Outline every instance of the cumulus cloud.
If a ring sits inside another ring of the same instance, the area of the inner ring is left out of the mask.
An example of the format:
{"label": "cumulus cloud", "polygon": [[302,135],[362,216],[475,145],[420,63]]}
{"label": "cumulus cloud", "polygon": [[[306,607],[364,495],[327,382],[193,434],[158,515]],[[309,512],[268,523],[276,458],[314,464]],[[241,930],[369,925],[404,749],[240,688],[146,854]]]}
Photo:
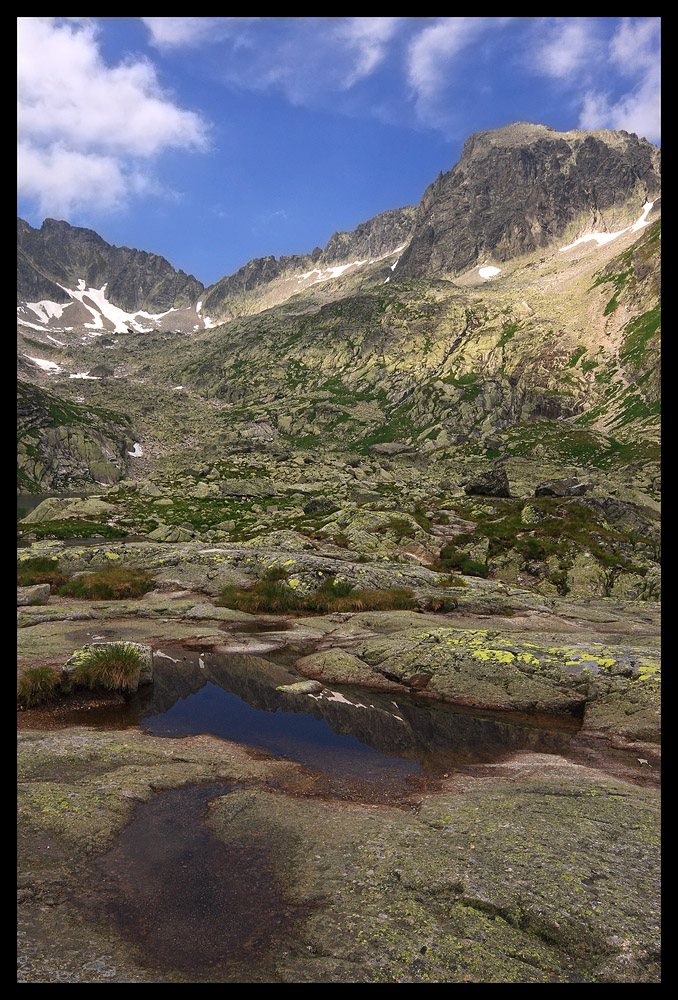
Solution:
{"label": "cumulus cloud", "polygon": [[149,30],[152,44],[161,49],[192,47],[206,43],[219,41],[232,36],[238,37],[249,23],[260,20],[254,17],[237,18],[233,17],[180,17],[141,17],[142,21]]}
{"label": "cumulus cloud", "polygon": [[124,205],[130,194],[157,189],[148,173],[148,162],[168,148],[205,149],[207,129],[199,114],[179,108],[162,89],[152,64],[143,58],[108,66],[99,49],[97,25],[89,19],[18,18],[18,62],[19,194],[35,200],[43,213],[64,215],[87,208],[109,211]]}
{"label": "cumulus cloud", "polygon": [[622,19],[621,24],[610,43],[611,58],[618,63],[619,67],[626,73],[633,72],[650,73],[659,77],[660,18],[656,17],[635,21],[627,17]]}
{"label": "cumulus cloud", "polygon": [[598,128],[605,127],[633,132],[652,141],[659,141],[661,134],[660,94],[660,22],[658,17],[644,19],[624,18],[609,44],[609,59],[619,73],[634,81],[633,88],[615,100],[606,93],[590,88],[585,95],[580,116],[580,128]]}
{"label": "cumulus cloud", "polygon": [[577,17],[572,18],[540,19],[536,30],[537,42],[529,52],[534,68],[540,73],[572,89],[580,108],[578,127],[586,129],[609,128],[634,132],[652,141],[660,139],[660,21],[659,17],[643,18],[622,18],[611,37],[605,39],[601,19]]}
{"label": "cumulus cloud", "polygon": [[557,79],[571,79],[583,73],[587,76],[595,72],[603,55],[604,44],[599,35],[600,29],[598,24],[590,18],[581,17],[541,20],[539,27],[540,41],[530,54],[536,68],[544,74]]}
{"label": "cumulus cloud", "polygon": [[608,128],[632,132],[651,141],[658,141],[661,136],[661,115],[659,86],[649,81],[645,81],[636,89],[615,102],[607,95],[591,91],[586,93],[579,119],[579,127],[586,129]]}

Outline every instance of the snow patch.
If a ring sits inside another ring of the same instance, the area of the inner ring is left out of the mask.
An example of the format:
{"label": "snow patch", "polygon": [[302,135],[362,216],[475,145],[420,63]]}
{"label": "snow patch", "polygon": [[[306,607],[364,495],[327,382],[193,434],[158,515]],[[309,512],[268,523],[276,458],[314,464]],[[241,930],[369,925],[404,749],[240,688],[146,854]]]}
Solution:
{"label": "snow patch", "polygon": [[559,253],[573,248],[585,242],[594,241],[600,246],[604,245],[614,240],[624,233],[630,231],[637,232],[645,226],[651,224],[646,220],[655,202],[648,202],[646,201],[641,215],[635,223],[619,231],[612,233],[593,233],[587,234],[579,238],[572,243],[564,247],[559,248]]}
{"label": "snow patch", "polygon": [[132,457],[141,457],[143,454],[143,450],[140,444],[134,442],[133,451],[128,451],[128,455]]}
{"label": "snow patch", "polygon": [[299,282],[307,279],[313,274],[321,274],[322,272],[317,268],[310,271],[297,276]]}
{"label": "snow patch", "polygon": [[41,368],[46,371],[61,371],[60,366],[55,363],[50,361],[29,356],[24,356],[32,361]]}
{"label": "snow patch", "polygon": [[103,318],[108,319],[114,326],[114,333],[127,333],[129,327],[133,327],[139,332],[151,332],[154,327],[143,327],[137,317],[157,322],[175,310],[171,309],[159,314],[153,314],[140,310],[129,313],[111,303],[106,297],[107,282],[99,289],[87,287],[84,279],[79,279],[77,289],[70,289],[60,285],[71,297],[82,304],[92,315],[93,322],[84,324],[88,328],[94,330],[100,330],[104,329]]}
{"label": "snow patch", "polygon": [[[20,326],[28,327],[37,331],[44,333],[44,326],[34,323],[28,321],[18,316],[17,319]],[[60,328],[55,328],[51,328],[59,331],[57,332],[62,332]],[[64,328],[66,331],[73,328]]]}
{"label": "snow patch", "polygon": [[644,205],[642,214],[636,222],[630,227],[632,231],[637,231],[649,224],[647,217],[655,202],[648,202],[646,201]]}
{"label": "snow patch", "polygon": [[60,304],[49,300],[42,300],[35,303],[28,302],[24,305],[34,312],[43,323],[48,323],[51,318],[60,318],[64,309],[64,304]]}
{"label": "snow patch", "polygon": [[[404,244],[377,258],[358,260],[339,265],[330,266],[323,269],[316,268],[302,274],[296,276],[299,283],[306,281],[314,274],[320,275],[309,284],[313,284],[341,276],[346,271],[350,268],[361,267],[366,264],[373,264],[385,259],[401,251],[405,248],[406,244]],[[393,270],[398,262],[396,261],[391,268]]]}
{"label": "snow patch", "polygon": [[69,377],[71,379],[80,379],[94,380],[98,380],[102,377],[92,376],[87,372],[80,372],[82,373],[70,374]]}
{"label": "snow patch", "polygon": [[487,266],[479,269],[479,276],[485,279],[490,279],[500,273],[501,269],[494,266]]}

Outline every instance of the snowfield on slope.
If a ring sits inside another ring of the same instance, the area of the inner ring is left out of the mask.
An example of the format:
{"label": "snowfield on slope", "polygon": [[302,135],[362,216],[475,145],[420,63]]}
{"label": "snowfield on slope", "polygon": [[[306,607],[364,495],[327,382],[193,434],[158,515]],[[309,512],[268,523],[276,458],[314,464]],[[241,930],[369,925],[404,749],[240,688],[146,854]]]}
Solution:
{"label": "snowfield on slope", "polygon": [[569,250],[583,243],[591,241],[595,241],[599,247],[617,238],[624,233],[631,231],[636,232],[645,226],[650,224],[647,218],[655,202],[645,202],[642,214],[634,224],[614,233],[591,233],[582,236],[569,245],[559,248],[559,252]]}

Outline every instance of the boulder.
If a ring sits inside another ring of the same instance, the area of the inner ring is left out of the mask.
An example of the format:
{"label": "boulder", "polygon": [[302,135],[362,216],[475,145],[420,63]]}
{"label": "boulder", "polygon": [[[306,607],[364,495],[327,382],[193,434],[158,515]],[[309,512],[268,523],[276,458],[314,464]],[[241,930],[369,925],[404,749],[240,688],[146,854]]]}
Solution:
{"label": "boulder", "polygon": [[161,522],[156,529],[149,533],[148,538],[158,541],[165,542],[182,542],[189,541],[193,536],[192,532],[178,526],[171,526]]}
{"label": "boulder", "polygon": [[303,511],[305,515],[322,514],[328,514],[337,510],[337,504],[328,498],[322,497],[319,497],[310,499],[303,507]]}
{"label": "boulder", "polygon": [[24,519],[24,523],[40,523],[46,521],[60,520],[72,518],[96,518],[104,520],[118,512],[118,508],[96,497],[71,499],[55,497],[44,500],[31,512]]}
{"label": "boulder", "polygon": [[276,690],[284,693],[297,694],[316,694],[323,690],[323,686],[318,680],[304,680],[293,683],[277,686]]}
{"label": "boulder", "polygon": [[38,605],[43,605],[48,603],[50,592],[50,584],[39,584],[33,586],[17,588],[17,606]]}
{"label": "boulder", "polygon": [[411,454],[416,453],[417,448],[404,442],[396,441],[391,442],[384,442],[373,444],[368,447],[368,454],[388,456],[394,456],[402,454]]}
{"label": "boulder", "polygon": [[569,477],[560,479],[550,479],[538,485],[535,489],[534,493],[535,497],[561,497],[580,496],[585,494],[590,487],[589,484],[583,483],[576,477]]}
{"label": "boulder", "polygon": [[490,496],[509,498],[510,497],[508,475],[502,467],[498,467],[477,475],[468,480],[464,486],[464,490],[467,495]]}

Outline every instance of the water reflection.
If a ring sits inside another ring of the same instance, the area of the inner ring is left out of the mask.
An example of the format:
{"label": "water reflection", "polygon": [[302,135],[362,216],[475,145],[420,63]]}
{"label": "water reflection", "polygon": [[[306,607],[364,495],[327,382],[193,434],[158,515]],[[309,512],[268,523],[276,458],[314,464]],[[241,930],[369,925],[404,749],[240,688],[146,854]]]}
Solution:
{"label": "water reflection", "polygon": [[345,686],[329,688],[310,694],[277,690],[301,679],[289,664],[250,654],[197,653],[165,646],[154,654],[154,685],[141,690],[125,704],[70,714],[63,722],[71,725],[75,722],[119,728],[136,725],[157,736],[211,735],[260,749],[336,776],[376,782],[391,777],[401,780],[441,776],[472,764],[495,762],[518,750],[564,754],[578,723],[546,729],[468,711],[462,711],[415,696],[400,696]]}

